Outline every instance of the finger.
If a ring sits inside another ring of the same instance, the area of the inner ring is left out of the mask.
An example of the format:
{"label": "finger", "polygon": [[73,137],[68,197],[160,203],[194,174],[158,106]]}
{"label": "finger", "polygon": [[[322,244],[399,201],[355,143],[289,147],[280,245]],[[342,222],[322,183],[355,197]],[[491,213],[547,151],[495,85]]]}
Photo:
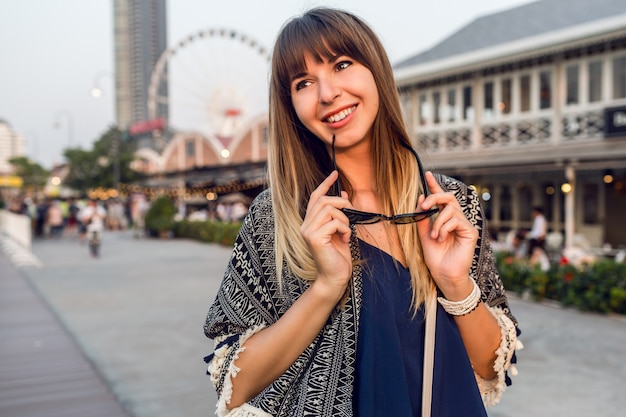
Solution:
{"label": "finger", "polygon": [[[420,240],[424,241],[424,239],[427,239],[432,229],[432,222],[430,217],[417,222],[418,235],[420,236]],[[422,203],[424,202],[425,198],[422,194],[418,198],[418,207],[422,207]]]}
{"label": "finger", "polygon": [[333,170],[328,177],[325,178],[315,190],[311,193],[307,207],[307,211],[323,196],[325,196],[336,181],[338,177],[338,172],[335,170]]}
{"label": "finger", "polygon": [[458,202],[452,193],[444,191],[439,184],[432,173],[428,171],[425,176],[427,180],[428,186],[431,193],[428,197],[422,200],[420,207],[423,210],[428,210],[436,206],[441,209],[445,206],[450,204],[458,206]]}
{"label": "finger", "polygon": [[339,219],[334,219],[320,226],[317,230],[313,232],[313,237],[321,238],[319,239],[324,244],[328,244],[332,243],[333,236],[339,236],[340,240],[345,243],[349,242],[352,231],[350,228],[348,223],[343,221]]}
{"label": "finger", "polygon": [[323,225],[334,220],[338,220],[347,224],[349,223],[347,216],[339,209],[331,205],[326,204],[324,205],[320,204],[320,207],[315,210],[308,211],[301,228],[310,228],[314,230],[318,229]]}
{"label": "finger", "polygon": [[332,186],[336,181],[338,177],[338,172],[334,169],[311,194],[311,200],[315,196],[318,198],[323,195],[326,195]]}
{"label": "finger", "polygon": [[431,193],[437,193],[445,191],[443,190],[431,171],[426,171],[425,175],[427,184]]}
{"label": "finger", "polygon": [[467,219],[461,209],[448,204],[439,214],[432,225],[431,238],[443,242],[448,238],[450,234],[464,239],[466,238],[473,239],[476,232],[476,230]]}

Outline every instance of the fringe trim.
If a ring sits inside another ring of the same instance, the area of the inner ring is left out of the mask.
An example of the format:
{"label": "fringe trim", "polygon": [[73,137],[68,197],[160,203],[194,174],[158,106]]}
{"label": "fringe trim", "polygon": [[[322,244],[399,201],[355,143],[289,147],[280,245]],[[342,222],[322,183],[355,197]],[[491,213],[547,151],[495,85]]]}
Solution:
{"label": "fringe trim", "polygon": [[499,324],[501,329],[501,343],[499,347],[495,352],[497,356],[493,366],[498,376],[492,380],[487,380],[475,373],[475,375],[484,404],[488,407],[495,405],[500,401],[503,393],[506,389],[506,374],[508,369],[513,376],[517,375],[517,369],[511,363],[515,349],[520,349],[524,347],[517,339],[517,335],[515,326],[511,319],[500,308],[496,308],[486,305],[489,312],[495,317]]}
{"label": "fringe trim", "polygon": [[[266,327],[265,325],[258,325],[249,329],[239,337],[238,343],[239,347],[232,356],[230,363],[227,363],[227,358],[233,346],[223,346],[215,351],[213,359],[208,366],[208,370],[212,382],[216,387],[223,373],[225,376],[222,391],[216,406],[216,414],[220,417],[262,417],[271,416],[261,410],[251,406],[247,403],[232,410],[228,409],[226,405],[230,403],[233,388],[232,383],[232,378],[236,377],[240,370],[240,368],[236,366],[235,361],[239,358],[239,354],[245,350],[244,343],[253,335],[257,333]],[[216,346],[225,338],[215,339]],[[223,368],[228,365],[227,371]]]}
{"label": "fringe trim", "polygon": [[233,409],[227,414],[223,417],[273,417],[272,415],[260,409],[250,405],[249,403],[245,403],[240,406]]}

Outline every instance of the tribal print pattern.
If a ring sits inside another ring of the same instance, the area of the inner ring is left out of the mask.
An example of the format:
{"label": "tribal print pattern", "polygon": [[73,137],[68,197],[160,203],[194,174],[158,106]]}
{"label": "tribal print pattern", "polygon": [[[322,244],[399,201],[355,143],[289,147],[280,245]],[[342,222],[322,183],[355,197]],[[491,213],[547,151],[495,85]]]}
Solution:
{"label": "tribal print pattern", "polygon": [[[223,392],[225,381],[233,376],[233,363],[243,342],[236,335],[244,335],[254,328],[261,329],[277,321],[310,285],[284,269],[282,290],[277,279],[274,251],[274,221],[270,191],[266,190],[257,197],[244,221],[216,298],[208,313],[204,329],[207,337],[215,340],[216,353],[209,358],[217,361],[217,348],[223,342],[228,344],[229,351],[218,376],[213,375],[219,397],[218,408],[224,410],[231,393]],[[355,262],[349,293],[344,304],[337,307],[317,337],[284,374],[248,403],[276,417],[325,416],[352,416],[352,393],[354,378],[358,324],[362,298],[362,274],[360,265]],[[483,301],[490,306],[500,308],[516,323],[515,319],[510,315],[503,287],[494,264],[482,213],[476,193],[462,182],[438,174],[437,179],[445,190],[454,193],[469,220],[478,228],[480,234],[471,271],[472,278],[476,280],[481,288]],[[361,254],[355,232],[350,241],[353,259],[361,259]]]}

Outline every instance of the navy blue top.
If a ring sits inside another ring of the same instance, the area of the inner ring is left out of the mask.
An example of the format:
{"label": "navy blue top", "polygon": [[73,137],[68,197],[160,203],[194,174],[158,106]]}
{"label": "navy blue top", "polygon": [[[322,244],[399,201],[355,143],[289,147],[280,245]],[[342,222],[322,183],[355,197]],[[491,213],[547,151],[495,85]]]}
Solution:
{"label": "navy blue top", "polygon": [[[359,331],[357,343],[357,358],[353,401],[354,415],[358,417],[403,416],[421,417],[422,375],[425,321],[423,304],[413,318],[411,306],[411,284],[409,271],[385,252],[360,240],[361,250],[365,261],[363,268],[363,300],[359,323]],[[486,413],[468,357],[454,319],[438,305],[437,318],[433,383],[432,417],[487,417]]]}

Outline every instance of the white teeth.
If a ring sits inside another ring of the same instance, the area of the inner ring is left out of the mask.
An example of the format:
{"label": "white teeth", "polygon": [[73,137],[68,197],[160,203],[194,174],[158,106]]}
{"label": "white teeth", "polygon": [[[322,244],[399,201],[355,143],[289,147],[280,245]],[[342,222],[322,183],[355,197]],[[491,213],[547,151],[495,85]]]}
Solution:
{"label": "white teeth", "polygon": [[343,110],[337,114],[333,115],[326,119],[328,122],[333,123],[340,121],[347,117],[348,115],[352,113],[355,108],[356,107],[352,107]]}

